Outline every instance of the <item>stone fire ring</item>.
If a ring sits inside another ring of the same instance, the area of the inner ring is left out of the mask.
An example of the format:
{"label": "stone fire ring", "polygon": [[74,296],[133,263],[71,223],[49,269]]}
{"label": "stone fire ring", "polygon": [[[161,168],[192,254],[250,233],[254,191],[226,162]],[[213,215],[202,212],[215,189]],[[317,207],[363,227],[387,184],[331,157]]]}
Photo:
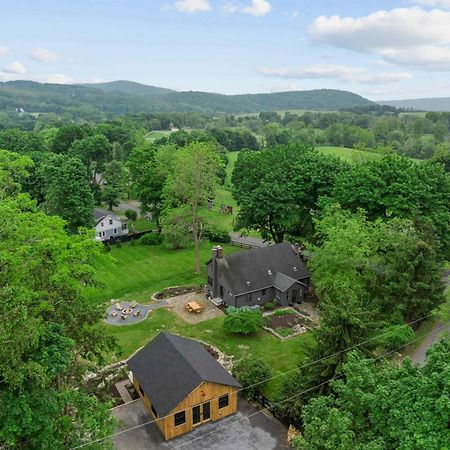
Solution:
{"label": "stone fire ring", "polygon": [[133,309],[129,308],[125,308],[127,309],[123,309],[121,312],[126,315],[128,315],[132,313],[133,311]]}

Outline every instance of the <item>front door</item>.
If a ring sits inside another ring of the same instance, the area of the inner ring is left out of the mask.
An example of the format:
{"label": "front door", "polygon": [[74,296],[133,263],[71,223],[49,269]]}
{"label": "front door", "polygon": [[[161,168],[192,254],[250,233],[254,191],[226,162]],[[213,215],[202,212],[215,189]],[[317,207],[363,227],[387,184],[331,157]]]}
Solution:
{"label": "front door", "polygon": [[203,422],[208,420],[211,418],[210,411],[210,402],[205,402],[207,403],[203,403],[203,415],[202,420]]}
{"label": "front door", "polygon": [[210,402],[207,402],[200,405],[197,405],[192,408],[192,414],[193,424],[194,426],[207,421],[211,419]]}
{"label": "front door", "polygon": [[197,405],[192,408],[193,421],[193,425],[196,425],[200,423],[201,421],[201,412],[200,405]]}

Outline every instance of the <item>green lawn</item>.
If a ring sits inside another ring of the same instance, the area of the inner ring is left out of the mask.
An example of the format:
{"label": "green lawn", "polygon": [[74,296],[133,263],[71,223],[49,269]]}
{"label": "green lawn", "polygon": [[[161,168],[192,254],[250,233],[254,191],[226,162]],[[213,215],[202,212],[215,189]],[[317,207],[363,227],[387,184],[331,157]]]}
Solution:
{"label": "green lawn", "polygon": [[380,158],[382,155],[378,153],[358,150],[351,148],[331,146],[320,146],[316,148],[323,153],[328,155],[332,155],[340,157],[350,162],[357,162],[376,159]]}
{"label": "green lawn", "polygon": [[[138,301],[149,301],[152,294],[166,287],[178,285],[198,284],[205,283],[206,277],[206,270],[205,265],[201,264],[202,271],[200,275],[194,274],[194,249],[190,248],[178,250],[167,249],[164,245],[154,246],[143,245],[137,242],[134,246],[126,242],[119,248],[111,245],[111,251],[97,260],[96,264],[98,281],[103,285],[97,288],[87,288],[87,297],[93,302],[102,303],[114,298],[123,299],[134,299]],[[201,261],[205,262],[209,259],[213,243],[203,242],[200,247]],[[228,244],[223,246],[226,253],[237,251],[239,249]]]}
{"label": "green lawn", "polygon": [[[249,336],[232,335],[225,333],[222,326],[224,318],[220,317],[194,325],[190,325],[186,323],[173,313],[164,309],[152,311],[146,320],[135,325],[120,327],[109,326],[105,325],[109,333],[116,337],[123,353],[119,355],[119,359],[127,357],[148,342],[161,331],[171,332],[204,341],[217,347],[228,355],[233,355],[235,360],[250,354],[263,360],[272,368],[272,375],[277,375],[294,369],[304,356],[305,345],[313,340],[310,333],[306,333],[298,337],[285,341],[281,341],[265,331],[261,331],[255,335]],[[281,377],[270,381],[266,387],[265,394],[270,397],[280,382]]]}

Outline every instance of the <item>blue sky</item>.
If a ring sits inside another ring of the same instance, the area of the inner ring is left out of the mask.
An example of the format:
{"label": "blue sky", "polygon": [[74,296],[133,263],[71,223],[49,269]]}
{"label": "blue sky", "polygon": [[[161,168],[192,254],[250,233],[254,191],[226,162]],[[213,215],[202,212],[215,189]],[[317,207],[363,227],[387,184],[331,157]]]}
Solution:
{"label": "blue sky", "polygon": [[15,0],[8,2],[0,0],[0,81],[15,79],[29,79],[46,82],[92,82],[125,79],[181,90],[200,90],[224,93],[247,93],[328,88],[351,90],[372,99],[387,99],[450,95],[450,0],[347,0],[112,0]]}

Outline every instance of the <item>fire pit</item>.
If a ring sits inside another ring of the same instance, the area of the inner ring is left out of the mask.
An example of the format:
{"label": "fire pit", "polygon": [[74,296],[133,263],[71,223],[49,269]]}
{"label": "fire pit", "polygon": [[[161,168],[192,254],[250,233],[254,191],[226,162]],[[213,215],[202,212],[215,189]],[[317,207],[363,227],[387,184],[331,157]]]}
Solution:
{"label": "fire pit", "polygon": [[122,314],[128,315],[132,313],[133,311],[133,309],[129,308],[125,308],[127,309],[123,309],[122,312],[121,310]]}

